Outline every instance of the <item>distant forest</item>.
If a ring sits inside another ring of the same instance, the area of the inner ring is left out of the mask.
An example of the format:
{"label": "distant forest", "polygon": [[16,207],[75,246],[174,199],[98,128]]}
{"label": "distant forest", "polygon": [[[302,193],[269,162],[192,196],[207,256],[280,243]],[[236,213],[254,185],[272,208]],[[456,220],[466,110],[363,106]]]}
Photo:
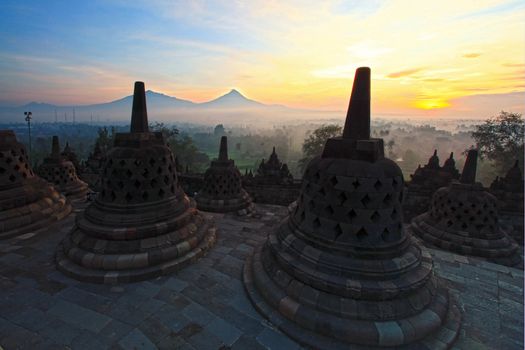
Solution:
{"label": "distant forest", "polygon": [[[267,159],[275,146],[280,160],[287,163],[294,177],[300,178],[302,169],[300,163],[303,156],[303,142],[316,129],[320,127],[321,123],[307,122],[259,128],[219,125],[214,127],[189,124],[171,125],[153,122],[149,127],[153,130],[165,132],[171,147],[183,168],[193,173],[203,172],[209,166],[209,161],[217,156],[220,136],[228,136],[229,154],[243,174],[246,170],[255,171],[262,159]],[[372,137],[384,138],[385,155],[397,162],[401,168],[407,181],[418,165],[425,165],[436,148],[442,165],[453,151],[457,168],[461,171],[465,158],[465,150],[473,147],[480,141],[473,138],[473,132],[479,129],[480,121],[434,121],[433,125],[427,124],[415,124],[404,121],[386,120],[374,120],[372,126]],[[120,124],[114,126],[58,122],[60,123],[37,123],[31,125],[32,151],[32,162],[35,167],[50,153],[52,135],[59,135],[62,150],[66,143],[76,152],[80,161],[87,159],[97,140],[105,151],[111,147],[113,134],[117,132],[126,132],[130,126]],[[488,186],[497,175],[502,175],[506,165],[498,165],[495,160],[486,157],[478,162],[478,181]],[[0,129],[13,129],[17,135],[18,139],[28,146],[29,142],[27,123],[0,124]],[[516,157],[523,165],[523,147],[520,152],[516,151]]]}

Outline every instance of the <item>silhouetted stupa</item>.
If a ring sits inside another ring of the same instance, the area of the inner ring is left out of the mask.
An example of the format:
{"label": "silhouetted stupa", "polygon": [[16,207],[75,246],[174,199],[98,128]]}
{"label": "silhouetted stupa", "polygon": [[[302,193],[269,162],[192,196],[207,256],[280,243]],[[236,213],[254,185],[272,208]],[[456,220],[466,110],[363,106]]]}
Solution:
{"label": "silhouetted stupa", "polygon": [[46,227],[52,222],[66,217],[71,211],[71,207],[64,196],[58,193],[53,186],[46,181],[34,174],[29,162],[27,153],[24,145],[18,142],[13,131],[9,130],[0,130],[0,239],[3,239],[39,230]]}
{"label": "silhouetted stupa", "polygon": [[427,211],[433,194],[438,189],[449,185],[452,180],[459,179],[459,173],[455,167],[455,163],[452,152],[449,157],[441,168],[439,164],[439,159],[436,149],[424,167],[419,166],[411,176],[411,180],[408,184],[405,199],[403,205],[404,215],[404,219],[409,222],[414,217]]}
{"label": "silhouetted stupa", "polygon": [[457,337],[461,316],[459,310],[450,300],[448,292],[434,275],[432,259],[429,252],[404,231],[401,202],[404,181],[400,168],[391,160],[384,158],[383,139],[370,139],[370,68],[359,68],[356,72],[349,108],[342,137],[328,139],[322,155],[313,159],[304,173],[302,189],[296,207],[289,216],[247,260],[244,270],[244,285],[254,306],[278,328],[302,344],[312,348],[353,348],[439,349],[448,348]]}
{"label": "silhouetted stupa", "polygon": [[254,176],[254,182],[258,184],[269,184],[273,185],[278,184],[289,184],[293,183],[293,177],[290,172],[286,164],[283,164],[279,159],[274,146],[273,150],[269,158],[265,163],[264,158],[258,168]]}
{"label": "silhouetted stupa", "polygon": [[89,190],[88,184],[78,178],[74,164],[70,161],[66,160],[63,155],[60,154],[59,141],[58,136],[53,136],[52,141],[52,151],[50,156],[44,159],[43,163],[38,170],[40,175],[49,182],[53,184],[58,190],[72,200],[79,199],[86,199],[86,195]]}
{"label": "silhouetted stupa", "polygon": [[490,187],[490,192],[498,198],[499,210],[502,221],[511,226],[509,231],[511,236],[521,244],[523,244],[524,240],[524,180],[519,166],[519,162],[517,159],[514,165],[503,178],[496,178],[492,183]]}
{"label": "silhouetted stupa", "polygon": [[459,182],[454,180],[449,186],[437,190],[433,196],[429,211],[413,219],[410,227],[413,232],[422,238],[425,242],[437,247],[460,254],[480,257],[503,265],[514,266],[520,265],[521,261],[517,244],[500,228],[498,211],[496,198],[485,190],[481,184],[475,182],[478,150],[470,150]]}
{"label": "silhouetted stupa", "polygon": [[148,126],[144,82],[135,82],[130,133],[116,133],[114,146],[108,154],[102,174],[102,188],[95,201],[76,217],[76,225],[57,248],[56,260],[58,269],[70,276],[85,281],[99,283],[115,283],[139,281],[171,273],[195,261],[213,245],[216,238],[214,225],[196,210],[194,201],[186,196],[178,184],[174,157],[161,132],[149,132]]}
{"label": "silhouetted stupa", "polygon": [[211,165],[206,171],[204,175],[204,182],[203,186],[196,196],[199,210],[214,212],[237,212],[240,214],[245,214],[252,210],[253,206],[250,195],[242,188],[241,175],[234,163],[234,161],[228,158],[227,137],[221,136],[219,156],[217,160],[212,160]]}
{"label": "silhouetted stupa", "polygon": [[72,162],[75,167],[77,174],[81,173],[82,171],[80,163],[78,159],[77,155],[71,147],[70,148],[69,142],[66,142],[66,145],[63,150],[61,154],[64,158],[64,159]]}

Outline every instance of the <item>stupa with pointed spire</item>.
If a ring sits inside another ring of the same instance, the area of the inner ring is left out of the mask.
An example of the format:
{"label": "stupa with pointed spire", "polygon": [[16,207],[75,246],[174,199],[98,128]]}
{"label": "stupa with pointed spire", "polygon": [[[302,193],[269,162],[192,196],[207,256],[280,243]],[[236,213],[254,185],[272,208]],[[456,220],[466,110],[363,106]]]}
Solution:
{"label": "stupa with pointed spire", "polygon": [[77,155],[74,150],[70,147],[69,142],[66,142],[66,144],[61,154],[64,159],[68,161],[71,161],[75,167],[77,174],[81,173],[82,172],[82,168],[77,156]]}
{"label": "stupa with pointed spire", "polygon": [[477,150],[469,150],[460,180],[452,182],[449,186],[437,190],[433,196],[429,210],[425,213],[413,219],[409,229],[424,240],[427,244],[460,254],[474,256],[507,266],[521,266],[521,261],[518,246],[500,227],[498,210],[496,198],[485,190],[481,184],[476,182]]}
{"label": "stupa with pointed spire", "polygon": [[396,163],[384,157],[383,139],[370,139],[370,68],[357,69],[342,137],[328,138],[322,155],[313,159],[307,166],[297,204],[275,232],[270,233],[266,242],[257,248],[247,260],[243,272],[244,285],[254,306],[277,327],[285,333],[309,348],[332,348],[369,349],[385,348],[408,349],[447,349],[457,337],[461,315],[445,288],[434,274],[432,258],[427,250],[404,231],[401,204],[403,185],[403,175]]}
{"label": "stupa with pointed spire", "polygon": [[46,227],[51,223],[67,216],[71,211],[71,206],[64,196],[59,193],[51,184],[36,175],[33,171],[30,164],[25,146],[17,140],[13,130],[0,130],[0,240],[36,231]]}
{"label": "stupa with pointed spire", "polygon": [[249,194],[243,189],[241,175],[233,160],[229,159],[228,155],[227,136],[222,136],[220,142],[219,156],[217,160],[212,160],[211,165],[206,171],[204,175],[203,187],[201,188],[196,197],[199,209],[212,212],[237,212],[240,214],[245,214],[252,211],[253,207],[252,201]]}
{"label": "stupa with pointed spire", "polygon": [[41,176],[52,184],[62,193],[72,200],[81,200],[86,199],[86,195],[89,190],[88,184],[81,180],[77,175],[75,165],[70,161],[65,159],[63,155],[60,153],[60,149],[58,136],[53,136],[52,141],[52,151],[50,156],[44,159],[43,164],[39,167],[38,171]]}
{"label": "stupa with pointed spire", "polygon": [[287,164],[281,162],[276,152],[275,146],[267,162],[263,158],[254,176],[251,172],[245,174],[243,178],[243,183],[246,189],[256,203],[260,203],[282,205],[288,205],[297,199],[300,188],[300,183],[294,180],[288,168]]}
{"label": "stupa with pointed spire", "polygon": [[414,217],[423,213],[427,210],[434,192],[438,189],[449,185],[452,180],[459,179],[460,174],[455,166],[455,162],[452,151],[442,168],[439,163],[439,158],[435,149],[433,154],[424,167],[419,166],[411,176],[411,180],[408,184],[403,208],[404,212],[404,219],[408,222]]}
{"label": "stupa with pointed spire", "polygon": [[513,166],[509,170],[505,176],[501,178],[496,178],[492,183],[490,187],[490,191],[498,200],[501,218],[500,218],[504,225],[508,227],[509,234],[519,243],[523,245],[524,239],[524,180],[519,166],[519,162],[517,159]]}
{"label": "stupa with pointed spire", "polygon": [[114,146],[108,154],[102,173],[101,190],[95,201],[76,217],[76,224],[73,229],[59,245],[56,255],[57,268],[68,275],[80,280],[97,283],[117,283],[138,281],[172,273],[197,260],[214,244],[216,237],[214,224],[196,209],[195,202],[187,197],[179,186],[175,165],[175,160],[162,132],[149,132],[144,86],[143,82],[135,82],[130,133],[116,133]]}

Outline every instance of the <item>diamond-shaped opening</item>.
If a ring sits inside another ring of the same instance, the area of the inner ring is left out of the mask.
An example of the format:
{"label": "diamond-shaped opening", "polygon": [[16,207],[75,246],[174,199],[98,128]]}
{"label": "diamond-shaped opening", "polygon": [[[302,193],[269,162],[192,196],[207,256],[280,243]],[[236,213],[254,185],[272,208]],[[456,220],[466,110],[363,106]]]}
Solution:
{"label": "diamond-shaped opening", "polygon": [[374,187],[377,191],[378,190],[382,187],[382,183],[378,180],[374,183]]}
{"label": "diamond-shaped opening", "polygon": [[320,222],[319,218],[315,218],[313,221],[313,227],[315,228],[319,228],[321,226],[321,222]]}
{"label": "diamond-shaped opening", "polygon": [[149,161],[150,166],[152,167],[155,163],[155,159],[154,158],[150,158]]}
{"label": "diamond-shaped opening", "polygon": [[157,174],[161,174],[163,170],[162,169],[160,166],[157,168]]}
{"label": "diamond-shaped opening", "polygon": [[167,162],[167,158],[166,157],[162,157],[162,162],[165,163]]}
{"label": "diamond-shaped opening", "polygon": [[367,231],[362,227],[356,234],[357,238],[360,240],[361,240],[365,239],[368,235]]}
{"label": "diamond-shaped opening", "polygon": [[396,208],[393,208],[391,215],[391,219],[394,220],[397,218],[397,212]]}
{"label": "diamond-shaped opening", "polygon": [[326,192],[324,188],[321,188],[318,192],[322,195],[324,195],[322,196],[326,195]]}
{"label": "diamond-shaped opening", "polygon": [[325,209],[324,209],[327,214],[332,215],[335,213],[335,212],[332,206],[331,205],[327,205],[329,206],[325,207]]}
{"label": "diamond-shaped opening", "polygon": [[393,177],[392,181],[392,185],[394,189],[396,189],[398,185],[398,182],[395,177],[394,179]]}
{"label": "diamond-shaped opening", "polygon": [[110,199],[111,201],[115,201],[116,197],[116,195],[114,191],[111,191],[110,195]]}
{"label": "diamond-shaped opening", "polygon": [[151,180],[150,183],[151,187],[156,187],[157,183],[157,181],[155,178]]}
{"label": "diamond-shaped opening", "polygon": [[145,201],[148,199],[149,195],[147,191],[144,191],[142,195],[142,199]]}
{"label": "diamond-shaped opening", "polygon": [[5,169],[1,167],[0,168],[0,174],[3,174],[5,171]]}
{"label": "diamond-shaped opening", "polygon": [[305,219],[305,213],[303,210],[300,215],[301,222],[302,221],[306,220]]}
{"label": "diamond-shaped opening", "polygon": [[372,222],[376,222],[375,223],[379,221],[380,220],[380,216],[378,212],[377,211],[373,211],[375,212],[371,215],[370,220],[371,218]]}
{"label": "diamond-shaped opening", "polygon": [[127,191],[125,198],[127,201],[131,201],[133,198],[132,194],[128,192]]}
{"label": "diamond-shaped opening", "polygon": [[149,174],[149,170],[146,168],[145,168],[142,173],[142,176],[145,178],[147,178]]}
{"label": "diamond-shaped opening", "polygon": [[337,178],[336,176],[332,176],[329,181],[331,181],[329,182],[333,185],[331,186],[336,186],[338,182]]}
{"label": "diamond-shaped opening", "polygon": [[390,232],[389,232],[388,228],[385,228],[382,233],[381,236],[383,240],[384,241],[388,241]]}
{"label": "diamond-shaped opening", "polygon": [[383,203],[388,205],[389,204],[392,202],[392,196],[389,192],[388,194],[386,194],[383,200]]}
{"label": "diamond-shaped opening", "polygon": [[135,180],[134,185],[137,189],[140,188],[141,184],[141,182],[137,180]]}
{"label": "diamond-shaped opening", "polygon": [[159,189],[158,193],[159,197],[163,198],[165,194],[165,192],[162,188],[160,189]]}
{"label": "diamond-shaped opening", "polygon": [[359,187],[360,187],[360,183],[358,179],[356,178],[357,179],[353,182],[352,183],[352,184],[355,190],[356,189]]}
{"label": "diamond-shaped opening", "polygon": [[129,178],[134,174],[128,169],[126,172],[126,176]]}
{"label": "diamond-shaped opening", "polygon": [[9,164],[14,160],[10,157],[9,156],[6,160],[6,163]]}
{"label": "diamond-shaped opening", "polygon": [[355,218],[357,215],[357,213],[353,210],[355,209],[351,209],[348,214],[348,216],[351,220]]}
{"label": "diamond-shaped opening", "polygon": [[321,178],[320,172],[316,172],[316,174],[314,176],[315,179],[318,180]]}
{"label": "diamond-shaped opening", "polygon": [[461,228],[465,230],[466,228],[467,230],[468,225],[466,223],[462,223]]}
{"label": "diamond-shaped opening", "polygon": [[346,194],[344,193],[346,192],[341,192],[338,196],[338,198],[340,201],[341,206],[343,203],[344,205],[344,202],[348,199]]}
{"label": "diamond-shaped opening", "polygon": [[363,206],[367,207],[367,206],[370,202],[371,200],[369,196],[367,195],[369,194],[365,194],[365,195],[361,200],[361,204],[362,202]]}
{"label": "diamond-shaped opening", "polygon": [[18,159],[19,162],[23,162],[24,160],[25,159],[21,156],[19,156]]}
{"label": "diamond-shaped opening", "polygon": [[13,182],[16,180],[16,177],[13,175],[10,175],[9,179],[12,183]]}
{"label": "diamond-shaped opening", "polygon": [[163,178],[165,184],[168,185],[170,180],[168,176],[164,176],[164,180]]}

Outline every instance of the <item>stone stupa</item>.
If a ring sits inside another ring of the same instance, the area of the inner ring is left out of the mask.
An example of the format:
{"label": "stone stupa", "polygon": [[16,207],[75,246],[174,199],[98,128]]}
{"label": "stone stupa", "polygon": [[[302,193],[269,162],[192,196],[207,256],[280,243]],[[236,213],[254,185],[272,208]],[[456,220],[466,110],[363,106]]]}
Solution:
{"label": "stone stupa", "polygon": [[360,349],[444,349],[450,347],[458,335],[461,313],[438,278],[434,275],[432,258],[428,251],[403,230],[401,200],[404,182],[401,169],[391,160],[384,157],[383,139],[370,139],[370,68],[357,69],[342,137],[327,139],[322,155],[311,160],[304,174],[302,189],[295,208],[290,208],[290,215],[246,261],[243,274],[245,288],[256,309],[282,331],[303,345],[313,348]]}
{"label": "stone stupa", "polygon": [[59,193],[54,187],[34,173],[30,165],[27,152],[24,145],[17,140],[13,130],[0,130],[0,240],[39,230],[46,227],[51,223],[67,216],[71,211],[71,206],[64,196]]}
{"label": "stone stupa", "polygon": [[423,167],[419,166],[414,172],[414,174],[410,175],[411,179],[408,184],[405,199],[403,204],[404,218],[408,223],[414,217],[427,211],[429,205],[433,194],[437,190],[442,187],[448,186],[453,179],[459,179],[459,173],[455,166],[453,151],[442,167],[440,167],[438,154],[436,149],[428,161]]}
{"label": "stone stupa", "polygon": [[195,198],[199,209],[204,211],[225,213],[226,212],[236,212],[241,215],[249,213],[253,210],[253,203],[248,193],[243,189],[241,175],[233,160],[228,158],[227,136],[222,136],[220,142],[220,148],[218,160],[212,160],[211,165],[205,172],[204,177],[203,186],[197,194]]}
{"label": "stone stupa", "polygon": [[424,242],[430,245],[459,254],[479,257],[500,264],[510,266],[521,266],[521,259],[518,246],[500,227],[497,200],[493,195],[486,191],[480,183],[475,181],[478,154],[477,150],[469,150],[460,181],[453,181],[448,187],[443,187],[434,193],[429,210],[425,213],[413,219],[409,230],[422,238]]}
{"label": "stone stupa", "polygon": [[116,133],[114,146],[108,154],[102,173],[101,190],[93,203],[77,216],[75,226],[57,248],[56,263],[59,270],[74,278],[88,282],[113,284],[138,281],[172,273],[197,260],[213,245],[216,239],[215,227],[210,220],[197,211],[194,201],[189,199],[179,187],[175,166],[174,156],[167,144],[162,132],[149,132],[144,83],[135,82],[130,133]]}
{"label": "stone stupa", "polygon": [[519,161],[516,160],[513,167],[509,169],[506,175],[502,178],[496,178],[492,183],[490,187],[490,192],[495,195],[499,202],[499,212],[501,216],[501,220],[509,229],[509,234],[519,243],[523,245],[524,241],[524,180],[519,165]]}
{"label": "stone stupa", "polygon": [[69,199],[73,200],[80,199],[78,200],[86,199],[86,195],[89,190],[88,184],[78,178],[74,164],[70,161],[65,159],[60,153],[59,141],[58,136],[53,136],[52,141],[52,151],[50,156],[44,159],[43,164],[39,167],[38,171],[40,175],[54,186]]}

